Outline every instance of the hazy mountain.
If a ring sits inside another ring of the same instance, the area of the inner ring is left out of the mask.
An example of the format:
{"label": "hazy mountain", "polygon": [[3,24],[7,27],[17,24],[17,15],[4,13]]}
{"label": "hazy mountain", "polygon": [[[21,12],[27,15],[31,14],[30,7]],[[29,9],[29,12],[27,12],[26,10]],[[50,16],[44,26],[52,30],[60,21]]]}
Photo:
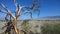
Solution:
{"label": "hazy mountain", "polygon": [[46,17],[41,17],[44,18],[60,18],[60,16],[48,16]]}

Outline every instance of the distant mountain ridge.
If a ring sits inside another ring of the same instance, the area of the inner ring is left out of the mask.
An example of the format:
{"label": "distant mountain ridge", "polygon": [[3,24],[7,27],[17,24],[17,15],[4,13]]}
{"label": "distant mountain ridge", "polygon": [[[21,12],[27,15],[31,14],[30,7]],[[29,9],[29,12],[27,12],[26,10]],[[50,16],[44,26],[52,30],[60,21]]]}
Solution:
{"label": "distant mountain ridge", "polygon": [[60,16],[48,16],[46,17],[42,17],[45,18],[60,18]]}
{"label": "distant mountain ridge", "polygon": [[[31,19],[32,20],[36,19],[47,18],[60,18],[60,16],[49,16],[45,17],[35,18]],[[2,19],[1,17],[0,20],[6,20],[4,18]],[[28,19],[20,19],[23,20],[30,20]]]}

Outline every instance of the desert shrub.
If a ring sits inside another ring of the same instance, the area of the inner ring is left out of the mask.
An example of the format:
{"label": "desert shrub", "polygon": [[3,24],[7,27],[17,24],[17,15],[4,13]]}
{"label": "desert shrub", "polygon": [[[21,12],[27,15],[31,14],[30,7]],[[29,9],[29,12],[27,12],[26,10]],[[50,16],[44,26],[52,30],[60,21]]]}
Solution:
{"label": "desert shrub", "polygon": [[41,33],[44,34],[60,34],[60,24],[43,24],[45,25],[41,26]]}
{"label": "desert shrub", "polygon": [[29,20],[23,20],[22,24],[20,25],[22,25],[22,29],[25,30],[29,30],[31,28],[31,24],[30,26],[29,23],[30,25]]}

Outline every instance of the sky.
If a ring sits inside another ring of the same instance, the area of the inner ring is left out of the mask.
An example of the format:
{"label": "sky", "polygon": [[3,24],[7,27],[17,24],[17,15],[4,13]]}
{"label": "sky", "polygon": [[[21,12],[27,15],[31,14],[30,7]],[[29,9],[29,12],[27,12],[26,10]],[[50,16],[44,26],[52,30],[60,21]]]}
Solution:
{"label": "sky", "polygon": [[[43,17],[52,16],[60,16],[60,0],[38,0],[37,2],[39,3],[41,7],[40,8],[40,13],[39,17]],[[2,3],[6,6],[7,6],[10,11],[14,12],[15,11],[15,7],[13,1],[14,0],[0,0],[0,3]],[[31,4],[31,0],[17,0],[18,3],[22,6],[30,6]],[[30,18],[28,14],[25,14],[25,16],[23,15],[18,18],[21,19]],[[0,19],[4,19],[4,18],[6,14],[0,13]],[[38,18],[34,13],[33,14],[33,18]],[[5,10],[1,7],[0,5],[0,9]],[[11,10],[11,8],[12,8],[12,9]],[[14,13],[13,12],[13,14],[14,14]]]}

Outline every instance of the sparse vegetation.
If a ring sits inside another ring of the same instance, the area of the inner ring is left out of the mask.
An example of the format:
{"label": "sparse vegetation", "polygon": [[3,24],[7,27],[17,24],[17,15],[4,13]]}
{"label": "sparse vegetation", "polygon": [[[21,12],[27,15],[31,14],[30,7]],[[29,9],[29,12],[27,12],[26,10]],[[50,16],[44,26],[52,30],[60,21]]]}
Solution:
{"label": "sparse vegetation", "polygon": [[22,25],[22,29],[25,30],[29,30],[31,28],[31,24],[30,26],[28,22],[30,21],[28,20],[23,20],[22,24],[20,25]]}
{"label": "sparse vegetation", "polygon": [[42,34],[60,34],[60,23],[56,24],[45,24],[42,26],[41,27]]}

